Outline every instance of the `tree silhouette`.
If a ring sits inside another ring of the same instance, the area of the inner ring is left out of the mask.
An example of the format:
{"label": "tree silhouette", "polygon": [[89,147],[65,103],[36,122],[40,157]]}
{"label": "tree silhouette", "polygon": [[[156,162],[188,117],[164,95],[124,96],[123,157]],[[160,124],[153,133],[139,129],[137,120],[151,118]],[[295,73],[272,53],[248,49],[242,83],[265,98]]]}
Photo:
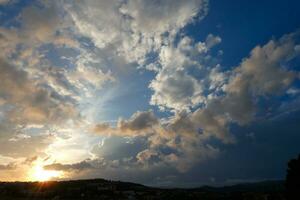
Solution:
{"label": "tree silhouette", "polygon": [[293,159],[288,162],[288,166],[286,180],[286,185],[287,199],[290,200],[300,200],[300,154],[299,154],[297,159]]}

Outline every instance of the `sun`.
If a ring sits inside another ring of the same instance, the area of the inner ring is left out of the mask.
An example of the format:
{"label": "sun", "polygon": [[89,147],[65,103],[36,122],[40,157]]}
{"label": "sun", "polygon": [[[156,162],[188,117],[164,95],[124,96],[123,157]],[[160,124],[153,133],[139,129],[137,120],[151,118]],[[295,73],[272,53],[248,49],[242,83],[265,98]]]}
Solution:
{"label": "sun", "polygon": [[37,181],[41,182],[48,181],[54,178],[58,178],[62,176],[62,172],[53,170],[47,170],[43,169],[43,167],[39,165],[37,165],[33,167],[30,173],[30,180],[33,181]]}

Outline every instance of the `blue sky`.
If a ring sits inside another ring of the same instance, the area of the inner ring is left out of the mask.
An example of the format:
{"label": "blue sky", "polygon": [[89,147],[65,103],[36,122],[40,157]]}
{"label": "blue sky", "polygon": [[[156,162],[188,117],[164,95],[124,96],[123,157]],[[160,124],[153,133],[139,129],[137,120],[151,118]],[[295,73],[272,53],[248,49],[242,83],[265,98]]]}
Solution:
{"label": "blue sky", "polygon": [[170,0],[148,1],[129,0],[99,1],[94,0],[78,1],[63,0],[53,1],[32,0],[28,1],[2,0],[0,6],[0,69],[0,181],[31,180],[102,178],[137,182],[150,185],[187,187],[207,184],[220,185],[284,178],[287,161],[300,153],[299,125],[300,91],[300,25],[299,2],[295,0],[283,1],[252,1],[182,0],[174,2]]}

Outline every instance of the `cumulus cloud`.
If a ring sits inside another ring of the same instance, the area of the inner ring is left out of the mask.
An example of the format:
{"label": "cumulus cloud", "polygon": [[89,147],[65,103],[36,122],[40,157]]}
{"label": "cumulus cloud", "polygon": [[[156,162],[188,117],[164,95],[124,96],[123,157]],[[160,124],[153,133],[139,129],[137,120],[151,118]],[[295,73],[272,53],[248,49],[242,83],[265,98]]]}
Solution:
{"label": "cumulus cloud", "polygon": [[[164,123],[155,116],[152,111],[146,111],[144,112],[138,111],[131,116],[128,120],[120,120],[117,127],[113,128],[108,124],[97,124],[94,130],[99,134],[106,135],[109,133],[114,137],[110,140],[104,140],[100,146],[94,146],[92,153],[104,159],[104,162],[110,160],[112,161],[117,159],[119,163],[124,160],[121,159],[129,159],[126,165],[131,165],[135,167],[148,168],[168,165],[177,169],[182,172],[186,171],[195,163],[217,156],[219,151],[217,148],[209,146],[202,143],[211,136],[211,134],[203,135],[198,130],[199,122],[193,118],[194,122],[188,114],[174,117],[176,118]],[[211,127],[213,126],[206,121],[202,123],[208,127],[211,126],[210,131],[221,131]],[[130,138],[129,140],[117,139],[117,137],[129,136],[133,138],[131,142]],[[113,154],[115,151],[118,156],[108,157],[106,156]],[[108,154],[103,154],[103,152],[108,152]]]}
{"label": "cumulus cloud", "polygon": [[298,44],[296,39],[299,35],[298,31],[295,33],[289,34],[284,36],[277,41],[272,40],[263,46],[256,46],[251,52],[249,58],[244,59],[240,66],[235,69],[229,83],[225,86],[226,97],[221,100],[221,105],[229,115],[231,119],[241,124],[247,123],[253,119],[256,110],[255,99],[261,96],[276,95],[281,95],[291,84],[297,77],[298,73],[296,71],[288,70],[284,65],[295,56],[299,56],[299,54],[294,47]]}
{"label": "cumulus cloud", "polygon": [[275,93],[280,92],[284,89],[286,89],[297,76],[296,72],[286,70],[282,64],[290,60],[295,56],[299,55],[295,49],[296,43],[295,39],[300,33],[294,33],[284,36],[277,41],[272,40],[262,47],[260,46],[255,47],[251,52],[250,57],[245,59],[238,68],[235,69],[235,74],[227,88],[227,91],[233,93],[238,93],[244,89],[243,85],[247,85],[251,93],[259,95],[266,95]]}
{"label": "cumulus cloud", "polygon": [[19,17],[22,23],[19,31],[19,35],[23,41],[29,48],[42,43],[49,43],[57,45],[66,45],[72,47],[78,47],[78,42],[72,36],[67,30],[70,25],[67,17],[65,17],[64,10],[60,8],[60,4],[53,2],[46,1],[44,2],[40,2],[40,5],[34,5],[26,7],[23,9]]}
{"label": "cumulus cloud", "polygon": [[[202,131],[208,135],[214,135],[226,142],[231,142],[235,140],[231,135],[227,125],[235,121],[241,125],[251,122],[255,117],[257,110],[257,104],[258,98],[263,98],[266,96],[282,94],[298,76],[297,72],[285,68],[283,65],[294,57],[299,55],[295,49],[298,33],[293,33],[284,36],[277,41],[272,40],[262,47],[258,46],[253,49],[249,57],[244,59],[241,64],[232,71],[220,72],[217,66],[207,72],[209,83],[207,86],[195,78],[198,83],[198,87],[207,88],[205,87],[214,88],[211,93],[202,94],[202,98],[206,101],[195,101],[194,106],[204,103],[203,107],[196,110],[187,116],[175,117],[175,124],[169,125],[175,129],[187,128],[188,132]],[[167,80],[172,80],[174,77],[174,73],[165,71],[163,67],[155,79],[150,86],[155,92],[151,100],[152,104],[159,105],[180,110],[183,108],[193,106],[191,99],[197,93],[193,92],[193,84],[186,84],[184,75],[178,77],[178,85],[174,80],[171,85],[167,82],[160,82],[162,75]],[[171,67],[179,69],[181,74],[188,73],[186,65],[178,59]],[[210,35],[207,40],[212,40]],[[176,55],[175,52],[169,55]],[[217,94],[221,91],[221,95]]]}
{"label": "cumulus cloud", "polygon": [[[153,105],[158,105],[163,109],[165,108],[178,111],[188,110],[202,103],[206,103],[206,93],[212,93],[218,88],[214,87],[208,88],[210,84],[217,84],[216,81],[222,82],[218,84],[221,85],[223,80],[219,72],[216,69],[212,75],[211,68],[215,69],[213,65],[210,61],[209,51],[214,45],[218,44],[221,40],[218,36],[213,36],[211,33],[206,40],[208,42],[199,42],[195,43],[192,39],[186,36],[181,39],[176,46],[166,46],[162,47],[159,56],[159,63],[161,67],[156,76],[149,86],[154,91],[150,103]],[[212,80],[209,78],[211,73]]]}
{"label": "cumulus cloud", "polygon": [[130,119],[126,120],[122,119],[119,119],[116,128],[111,127],[109,124],[104,123],[100,123],[95,126],[93,130],[95,132],[101,134],[106,134],[127,135],[136,135],[141,133],[146,132],[151,129],[159,123],[159,121],[157,117],[153,114],[153,111],[149,110],[151,111],[138,111],[132,115]]}
{"label": "cumulus cloud", "polygon": [[158,119],[154,115],[152,111],[141,112],[139,111],[135,113],[134,113],[130,119],[128,120],[120,120],[118,123],[118,127],[122,130],[130,130],[135,131],[144,130],[152,127],[157,124],[158,124]]}
{"label": "cumulus cloud", "polygon": [[171,138],[169,140],[165,140],[165,144],[159,144],[155,145],[149,141],[147,137],[143,137],[139,136],[128,138],[114,136],[107,138],[98,145],[95,146],[91,152],[94,158],[71,164],[56,163],[45,166],[45,169],[61,170],[67,172],[72,177],[77,177],[79,172],[82,173],[105,176],[108,173],[124,173],[122,177],[125,178],[130,176],[129,171],[133,170],[137,173],[147,172],[151,174],[153,170],[173,169],[173,171],[183,173],[190,169],[194,164],[200,162],[217,157],[219,153],[219,149],[216,148],[209,145],[204,145],[195,141],[189,140],[186,137],[181,139],[174,144]]}
{"label": "cumulus cloud", "polygon": [[136,29],[144,34],[148,34],[153,35],[156,33],[160,34],[166,32],[172,32],[173,29],[180,29],[188,23],[195,17],[199,14],[201,18],[207,14],[207,7],[208,1],[198,0],[192,0],[186,1],[180,0],[175,2],[171,1],[162,1],[152,2],[140,0],[133,0],[121,6],[121,13],[131,16],[133,19],[132,25],[134,29]]}
{"label": "cumulus cloud", "polygon": [[43,123],[55,123],[62,122],[62,120],[76,117],[76,110],[72,105],[67,102],[60,101],[60,99],[57,99],[54,94],[44,88],[40,87],[39,85],[29,78],[28,73],[17,67],[6,62],[7,61],[0,60],[1,79],[2,83],[0,87],[0,95],[3,100],[6,104],[14,106],[11,110],[8,111],[7,115],[10,121],[23,124],[30,123],[34,123],[38,124]]}
{"label": "cumulus cloud", "polygon": [[[64,17],[63,10],[59,8],[57,4],[49,2],[40,2],[26,7],[22,10],[18,19],[21,25],[18,27],[5,28],[1,27],[0,32],[1,46],[3,50],[0,54],[1,61],[1,70],[4,82],[1,86],[0,93],[5,103],[14,106],[6,115],[17,123],[26,123],[26,121],[36,123],[44,123],[49,120],[49,123],[63,121],[75,117],[77,111],[74,104],[74,99],[78,97],[78,91],[74,91],[75,85],[74,80],[79,78],[82,85],[87,82],[96,87],[101,87],[101,84],[107,80],[105,74],[99,69],[85,69],[85,66],[80,65],[70,72],[66,69],[60,69],[53,67],[45,57],[45,54],[41,50],[45,44],[51,44],[57,46],[65,45],[71,48],[78,48],[77,42],[66,29],[70,25]],[[88,59],[80,59],[86,61]],[[77,89],[82,90],[82,87]]]}
{"label": "cumulus cloud", "polygon": [[299,56],[294,48],[297,44],[297,40],[296,40],[298,33],[294,33],[284,36],[277,41],[272,40],[262,47],[258,46],[252,50],[250,56],[242,61],[242,63],[231,72],[227,72],[231,78],[229,78],[227,83],[222,87],[225,94],[209,99],[204,107],[196,110],[189,115],[177,121],[180,125],[175,126],[188,127],[189,132],[190,131],[202,130],[207,136],[212,135],[220,139],[224,142],[235,142],[234,137],[230,134],[229,125],[236,122],[240,125],[243,125],[249,123],[255,119],[255,115],[259,109],[257,102],[261,98],[272,95],[281,95],[284,91],[288,89],[291,84],[297,77],[297,72],[284,68],[284,64],[294,57]]}
{"label": "cumulus cloud", "polygon": [[168,33],[172,38],[182,27],[191,22],[197,15],[200,19],[207,14],[208,4],[208,0],[195,0],[170,2],[168,1],[160,1],[152,2],[141,0],[133,0],[121,2],[119,1],[100,1],[90,0],[83,2],[79,2],[75,4],[68,2],[67,10],[69,11],[79,32],[92,39],[98,48],[110,47],[115,48],[118,54],[124,57],[130,62],[137,62],[141,64],[145,62],[145,56],[152,51],[156,51],[166,42],[170,39],[162,34]]}
{"label": "cumulus cloud", "polygon": [[[232,71],[220,72],[217,66],[211,70],[207,70],[208,78],[211,84],[203,85],[216,88],[213,92],[221,92],[221,95],[207,97],[203,94],[205,101],[202,103],[205,105],[193,111],[179,109],[186,105],[190,107],[191,103],[182,101],[179,97],[174,98],[174,103],[177,98],[182,104],[178,105],[178,110],[173,117],[163,123],[157,118],[153,116],[154,121],[155,126],[142,123],[145,115],[149,117],[149,113],[143,115],[139,112],[133,115],[130,119],[118,124],[117,128],[112,128],[107,124],[102,124],[98,127],[101,133],[113,129],[115,135],[123,135],[126,129],[122,129],[124,124],[132,130],[134,130],[130,136],[147,135],[149,142],[148,148],[135,155],[137,162],[144,162],[147,167],[150,164],[166,163],[176,165],[178,170],[182,171],[186,170],[195,163],[206,159],[206,155],[211,158],[218,155],[219,149],[205,144],[211,137],[217,138],[225,143],[232,143],[237,141],[231,133],[229,128],[230,124],[235,123],[242,125],[249,123],[255,119],[255,115],[259,108],[257,101],[261,98],[272,95],[279,95],[286,90],[297,77],[297,72],[292,71],[284,68],[284,64],[294,57],[298,55],[294,48],[297,44],[296,39],[297,33],[284,36],[277,41],[273,40],[261,47],[259,46],[253,49],[249,57],[244,59],[239,66]],[[189,48],[188,42],[184,41],[180,41],[181,44],[175,49],[175,53],[180,48],[186,51],[193,52],[195,48]],[[175,62],[172,67],[187,73],[189,71],[181,64],[187,62]],[[177,91],[181,91],[180,87],[185,85],[183,80],[179,85],[172,83],[168,89],[172,91],[173,86]],[[189,98],[193,95],[185,93],[187,89],[183,89],[182,97]],[[167,154],[162,152],[162,146],[168,147],[169,151]],[[174,108],[177,106],[169,102],[164,104]],[[169,78],[175,74],[167,73],[164,75]],[[162,62],[168,62],[168,56],[165,56]],[[182,94],[179,92],[173,92],[177,95]],[[163,95],[168,94],[168,90],[166,90]],[[137,125],[133,126],[135,123],[144,125]],[[181,80],[185,76],[180,76]],[[193,156],[198,158],[193,160]],[[170,85],[164,85],[165,88]],[[199,105],[201,101],[195,104]],[[148,119],[149,123],[153,121]]]}

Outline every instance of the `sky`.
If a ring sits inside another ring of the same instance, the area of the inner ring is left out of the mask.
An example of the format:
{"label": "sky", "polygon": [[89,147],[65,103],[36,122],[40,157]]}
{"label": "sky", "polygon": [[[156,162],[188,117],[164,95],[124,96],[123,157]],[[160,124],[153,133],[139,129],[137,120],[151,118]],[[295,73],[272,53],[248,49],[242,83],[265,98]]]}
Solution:
{"label": "sky", "polygon": [[0,0],[0,181],[39,181],[101,178],[134,182],[155,186],[174,187],[194,187],[204,185],[226,185],[247,182],[284,179],[287,161],[297,156],[300,152],[300,14],[298,10],[300,2],[296,0],[227,1],[207,0],[100,0],[55,0]]}

